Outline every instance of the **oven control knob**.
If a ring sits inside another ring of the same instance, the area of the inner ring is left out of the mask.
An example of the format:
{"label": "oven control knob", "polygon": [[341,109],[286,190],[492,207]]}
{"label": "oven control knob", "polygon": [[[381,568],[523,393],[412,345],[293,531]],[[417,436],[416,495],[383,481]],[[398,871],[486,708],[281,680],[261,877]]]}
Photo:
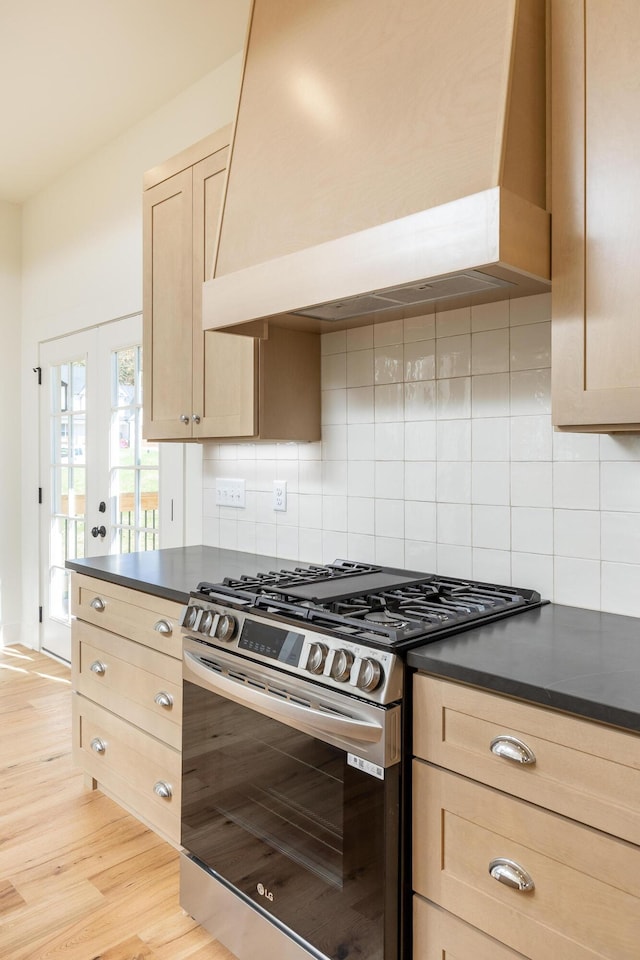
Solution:
{"label": "oven control knob", "polygon": [[213,622],[214,616],[213,612],[210,610],[205,610],[202,615],[198,629],[200,633],[207,634],[209,633]]}
{"label": "oven control knob", "polygon": [[356,682],[358,688],[366,692],[372,692],[380,686],[383,678],[383,671],[379,662],[370,658],[363,658],[360,665]]}
{"label": "oven control knob", "polygon": [[350,651],[343,649],[338,649],[335,653],[331,667],[331,676],[336,680],[340,682],[345,682],[350,679],[351,669],[354,659],[353,655]]}
{"label": "oven control knob", "polygon": [[228,614],[220,617],[216,628],[215,635],[218,639],[227,642],[233,639],[237,630],[237,619],[233,616]]}
{"label": "oven control knob", "polygon": [[328,648],[325,644],[317,642],[311,642],[306,665],[306,669],[313,674],[322,674],[328,652]]}
{"label": "oven control knob", "polygon": [[198,606],[193,605],[189,605],[186,610],[183,621],[183,625],[188,628],[193,628],[197,620],[200,609]]}

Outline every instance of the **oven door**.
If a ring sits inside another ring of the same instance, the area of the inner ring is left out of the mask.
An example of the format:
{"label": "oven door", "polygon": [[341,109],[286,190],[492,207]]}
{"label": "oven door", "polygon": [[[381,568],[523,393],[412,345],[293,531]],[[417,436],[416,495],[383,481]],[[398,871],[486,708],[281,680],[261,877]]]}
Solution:
{"label": "oven door", "polygon": [[400,851],[400,707],[383,708],[326,690],[317,685],[212,649],[189,638],[185,642],[183,728],[182,844],[198,861],[276,921],[330,960],[395,960],[398,954]]}

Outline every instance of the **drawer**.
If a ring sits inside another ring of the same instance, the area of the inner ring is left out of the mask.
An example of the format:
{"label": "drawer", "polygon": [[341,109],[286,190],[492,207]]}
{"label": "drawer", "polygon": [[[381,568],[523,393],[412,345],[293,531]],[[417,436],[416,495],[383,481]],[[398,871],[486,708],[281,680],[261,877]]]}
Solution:
{"label": "drawer", "polygon": [[[416,892],[532,960],[548,960],[551,956],[568,960],[637,960],[640,937],[640,848],[453,774],[414,759],[413,886]],[[499,857],[516,863],[530,875],[535,887],[527,893],[499,881],[489,874],[489,864]]]}
{"label": "drawer", "polygon": [[475,929],[451,914],[424,900],[420,896],[413,895],[413,960],[523,960],[523,956]]}
{"label": "drawer", "polygon": [[71,611],[73,616],[151,647],[179,659],[182,654],[180,623],[183,608],[180,604],[102,580],[85,576],[74,572],[72,576],[72,590]]}
{"label": "drawer", "polygon": [[[72,695],[73,712],[73,761],[130,810],[176,844],[180,838],[181,764],[180,753],[80,695]],[[169,788],[170,796],[162,797],[153,788],[162,784]],[[97,751],[98,741],[102,741],[103,752]]]}
{"label": "drawer", "polygon": [[[414,755],[640,845],[640,735],[427,676],[414,676]],[[491,753],[491,742],[496,738],[514,737],[532,750],[536,762],[526,764]]]}
{"label": "drawer", "polygon": [[181,661],[76,619],[72,625],[73,654],[72,659],[73,689],[127,720],[136,724],[176,749],[181,749],[182,690]]}

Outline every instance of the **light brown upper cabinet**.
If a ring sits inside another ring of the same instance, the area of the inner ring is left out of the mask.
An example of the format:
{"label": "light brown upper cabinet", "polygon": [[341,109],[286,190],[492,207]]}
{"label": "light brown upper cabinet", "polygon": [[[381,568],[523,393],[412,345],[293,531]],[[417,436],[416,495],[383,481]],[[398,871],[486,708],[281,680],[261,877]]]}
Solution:
{"label": "light brown upper cabinet", "polygon": [[552,376],[554,425],[568,430],[601,432],[640,431],[640,131],[640,75],[637,54],[640,44],[640,4],[635,0],[562,0],[551,3],[553,232],[552,285],[553,351]]}
{"label": "light brown upper cabinet", "polygon": [[202,283],[211,276],[215,241],[227,164],[231,127],[226,127],[144,175],[143,215],[144,285],[143,299],[144,333],[144,437],[153,440],[219,439],[312,440],[320,439],[320,362],[318,334],[284,330],[265,330],[263,340],[202,330]]}

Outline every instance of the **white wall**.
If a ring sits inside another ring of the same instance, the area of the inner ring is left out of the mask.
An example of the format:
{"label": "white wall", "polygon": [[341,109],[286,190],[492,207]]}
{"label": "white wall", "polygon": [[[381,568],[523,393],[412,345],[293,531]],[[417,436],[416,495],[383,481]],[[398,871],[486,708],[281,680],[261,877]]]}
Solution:
{"label": "white wall", "polygon": [[20,606],[20,585],[21,541],[20,518],[21,486],[20,466],[21,458],[20,399],[20,258],[21,226],[19,206],[0,201],[0,335],[2,346],[0,353],[0,461],[0,644],[16,642],[19,638]]}
{"label": "white wall", "polygon": [[[553,433],[550,414],[550,295],[543,295],[322,336],[322,442],[313,444],[209,445],[205,448],[204,491],[205,543],[303,560],[326,562],[342,557],[532,588],[556,602],[640,616],[640,436]],[[214,506],[215,476],[244,478],[247,483],[246,510]],[[272,511],[272,480],[288,481],[289,502],[286,514]]]}
{"label": "white wall", "polygon": [[[142,176],[148,170],[234,119],[242,64],[240,53],[79,165],[24,204],[23,211],[22,333],[22,370],[38,365],[38,342],[142,311]],[[33,377],[22,377],[23,486],[26,491],[22,509],[23,571],[22,581],[24,640],[32,645],[38,605],[38,506],[30,494],[39,484],[37,433],[38,393]],[[0,545],[0,558],[7,551],[4,538]],[[16,436],[21,424],[14,423]]]}

